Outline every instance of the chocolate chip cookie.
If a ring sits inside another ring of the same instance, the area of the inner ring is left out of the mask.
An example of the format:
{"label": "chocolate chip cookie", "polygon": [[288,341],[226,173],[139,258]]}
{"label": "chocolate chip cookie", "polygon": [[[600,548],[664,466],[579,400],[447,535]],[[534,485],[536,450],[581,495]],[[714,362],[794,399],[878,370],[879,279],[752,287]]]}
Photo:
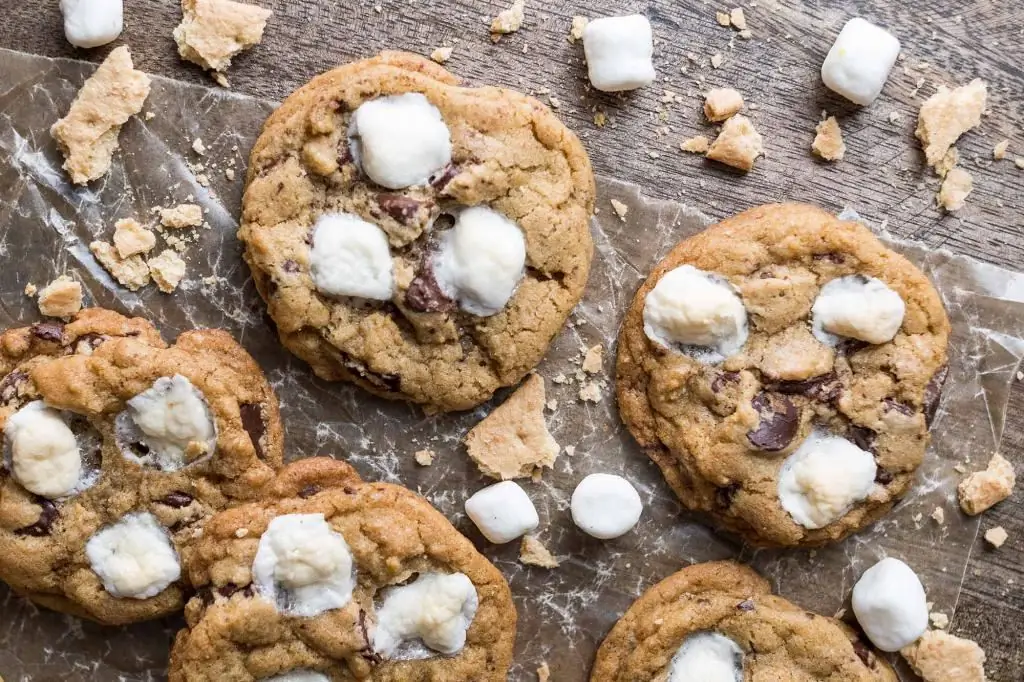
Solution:
{"label": "chocolate chip cookie", "polygon": [[788,680],[842,682],[895,682],[899,679],[889,664],[840,621],[808,612],[771,593],[770,584],[751,569],[735,562],[725,561],[692,565],[659,582],[635,601],[608,634],[598,650],[590,682],[671,682],[695,680]]}
{"label": "chocolate chip cookie", "polygon": [[518,93],[493,87],[467,88],[437,64],[412,54],[388,52],[323,74],[293,93],[268,120],[252,151],[239,233],[257,286],[277,327],[282,343],[324,379],[351,381],[380,396],[412,401],[432,410],[466,410],[484,401],[499,388],[516,384],[537,364],[584,290],[594,249],[588,226],[596,192],[590,162],[579,140],[541,102]]}
{"label": "chocolate chip cookie", "polygon": [[162,616],[183,608],[186,591],[179,554],[200,533],[205,518],[232,502],[247,499],[271,479],[282,461],[282,431],[276,398],[254,360],[224,332],[216,330],[188,331],[169,347],[148,322],[100,309],[86,309],[67,324],[45,322],[0,334],[0,427],[4,432],[4,454],[0,477],[0,579],[37,604],[107,624],[129,623]]}
{"label": "chocolate chip cookie", "polygon": [[635,296],[620,332],[617,363],[618,399],[622,418],[687,508],[709,513],[719,525],[756,544],[784,546],[825,544],[837,540],[879,519],[909,490],[928,443],[928,427],[936,411],[947,370],[949,323],[938,295],[926,277],[907,260],[882,245],[868,229],[810,206],[790,204],[751,209],[678,244],[656,268]]}
{"label": "chocolate chip cookie", "polygon": [[317,456],[289,464],[266,490],[263,501],[222,511],[206,523],[203,538],[185,551],[190,580],[199,590],[186,607],[187,628],[178,633],[170,658],[170,682],[282,680],[334,681],[364,679],[386,682],[440,680],[506,680],[515,638],[516,613],[505,578],[445,518],[418,495],[395,485],[362,482],[348,464]]}

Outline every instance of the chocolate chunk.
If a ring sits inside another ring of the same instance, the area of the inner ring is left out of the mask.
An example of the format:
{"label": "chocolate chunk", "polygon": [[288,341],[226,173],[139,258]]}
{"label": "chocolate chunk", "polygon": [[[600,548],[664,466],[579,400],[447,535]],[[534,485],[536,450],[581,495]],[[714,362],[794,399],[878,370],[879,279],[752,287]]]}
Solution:
{"label": "chocolate chunk", "polygon": [[28,380],[28,374],[19,370],[15,370],[3,378],[0,382],[0,400],[4,403],[8,403],[18,397],[20,386]]}
{"label": "chocolate chunk", "polygon": [[425,258],[420,271],[414,278],[405,294],[405,305],[412,310],[419,312],[450,312],[456,308],[455,302],[446,296],[437,282],[433,269],[428,258]]}
{"label": "chocolate chunk", "polygon": [[169,507],[179,509],[191,505],[194,500],[192,496],[184,492],[179,491],[175,491],[170,493],[160,500],[160,503]]}
{"label": "chocolate chunk", "polygon": [[752,405],[759,414],[760,422],[757,428],[748,432],[747,437],[749,441],[755,448],[768,452],[780,451],[789,445],[796,436],[799,425],[799,412],[795,405],[785,396],[760,392],[752,401]]}
{"label": "chocolate chunk", "polygon": [[715,376],[711,384],[711,391],[718,394],[727,384],[732,384],[738,382],[740,379],[740,374],[737,372],[732,372],[724,371]]}
{"label": "chocolate chunk", "polygon": [[885,468],[878,467],[876,473],[875,482],[883,485],[887,485],[894,480],[894,475],[890,472],[884,469]]}
{"label": "chocolate chunk", "polygon": [[350,147],[347,139],[342,139],[338,146],[338,163],[339,167],[344,165],[353,161]]}
{"label": "chocolate chunk", "polygon": [[459,168],[450,162],[448,165],[430,177],[429,183],[436,191],[442,191],[459,172]]}
{"label": "chocolate chunk", "polygon": [[853,644],[853,649],[856,654],[862,661],[865,665],[873,669],[876,667],[875,659],[874,655],[866,645],[859,641],[855,641]]}
{"label": "chocolate chunk", "polygon": [[298,492],[298,496],[301,498],[306,499],[316,494],[321,490],[319,486],[315,485],[307,485]]}
{"label": "chocolate chunk", "polygon": [[380,390],[395,392],[399,390],[401,385],[401,379],[398,375],[373,372],[367,368],[365,364],[345,353],[341,353],[342,361],[345,367],[350,371],[355,373],[358,377]]}
{"label": "chocolate chunk", "polygon": [[740,484],[732,484],[722,487],[718,487],[716,490],[716,502],[721,507],[726,508],[730,507],[735,496],[740,488]]}
{"label": "chocolate chunk", "polygon": [[299,271],[299,266],[297,262],[290,259],[288,259],[283,262],[282,267],[283,270],[288,273],[295,273]]}
{"label": "chocolate chunk", "polygon": [[745,612],[750,612],[754,611],[756,607],[754,602],[750,598],[740,602],[736,607],[738,609]]}
{"label": "chocolate chunk", "polygon": [[805,380],[795,380],[781,381],[771,385],[770,390],[789,395],[803,395],[809,398],[823,402],[831,402],[840,396],[842,389],[842,385],[834,371]]}
{"label": "chocolate chunk", "polygon": [[913,416],[915,413],[915,409],[911,406],[888,397],[883,400],[883,403],[886,409],[891,411],[895,411],[906,416]]}
{"label": "chocolate chunk", "polygon": [[360,608],[358,619],[358,624],[362,636],[366,645],[359,650],[359,655],[370,663],[375,665],[380,664],[383,660],[382,656],[374,651],[370,637],[366,620],[366,612]]}
{"label": "chocolate chunk", "polygon": [[348,495],[353,495],[357,491],[353,488],[349,486],[344,486],[343,489],[344,493]]}
{"label": "chocolate chunk", "polygon": [[41,511],[37,521],[34,524],[14,530],[15,535],[37,537],[42,537],[50,535],[53,525],[56,521],[59,515],[59,510],[53,502],[45,498],[38,496],[34,496],[33,502],[41,507]]}
{"label": "chocolate chunk", "polygon": [[405,225],[410,225],[419,222],[414,220],[423,208],[430,204],[400,194],[382,193],[377,196],[377,203],[384,212],[397,221]]}
{"label": "chocolate chunk", "polygon": [[869,428],[855,425],[851,425],[849,432],[849,438],[856,446],[863,450],[870,452],[874,452],[874,450],[877,434],[875,431]]}
{"label": "chocolate chunk", "polygon": [[811,257],[816,261],[826,261],[835,264],[841,264],[845,262],[845,257],[843,254],[832,252],[829,253],[815,254]]}
{"label": "chocolate chunk", "polygon": [[257,455],[260,459],[264,459],[264,451],[262,441],[266,431],[266,425],[264,421],[262,406],[258,403],[242,403],[239,408],[243,429],[247,432],[254,447]]}
{"label": "chocolate chunk", "polygon": [[871,346],[870,343],[858,339],[846,338],[842,338],[836,347],[837,352],[845,356],[849,356],[854,354]]}
{"label": "chocolate chunk", "polygon": [[32,326],[31,330],[34,336],[42,340],[59,343],[63,341],[64,324],[57,322],[47,321],[38,323]]}
{"label": "chocolate chunk", "polygon": [[929,428],[937,413],[941,400],[942,390],[948,376],[948,365],[943,365],[932,377],[929,381],[926,387],[924,397],[924,411],[926,424]]}
{"label": "chocolate chunk", "polygon": [[217,588],[216,591],[218,595],[228,598],[240,590],[239,586],[233,582],[229,582],[224,585]]}

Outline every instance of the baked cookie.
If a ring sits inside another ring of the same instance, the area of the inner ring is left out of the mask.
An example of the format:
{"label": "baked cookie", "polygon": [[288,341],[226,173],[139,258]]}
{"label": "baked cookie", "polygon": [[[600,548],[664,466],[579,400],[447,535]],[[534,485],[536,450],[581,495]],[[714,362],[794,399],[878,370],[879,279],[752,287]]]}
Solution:
{"label": "baked cookie", "polygon": [[170,657],[170,682],[281,680],[320,682],[363,679],[385,682],[505,680],[515,642],[516,614],[508,585],[499,571],[430,504],[405,488],[381,483],[363,483],[348,465],[322,456],[290,463],[267,490],[263,501],[226,510],[207,521],[202,539],[187,551],[186,563],[198,592],[185,609],[188,627],[178,634]]}
{"label": "baked cookie", "polygon": [[433,410],[464,410],[485,401],[499,388],[516,384],[537,364],[584,290],[594,249],[588,226],[596,192],[590,162],[577,137],[543,104],[522,94],[493,87],[465,88],[439,65],[416,55],[388,52],[323,74],[293,93],[267,121],[252,151],[239,233],[254,279],[285,346],[308,363],[321,379],[351,381],[382,397],[410,400]]}
{"label": "baked cookie", "polygon": [[636,294],[620,331],[617,364],[617,393],[623,421],[687,507],[711,514],[720,525],[757,545],[825,545],[877,521],[909,490],[928,443],[928,430],[947,371],[949,323],[939,297],[927,278],[904,258],[884,247],[868,229],[810,206],[789,204],[754,208],[678,244],[655,269]]}
{"label": "baked cookie", "polygon": [[270,481],[282,461],[282,432],[276,398],[255,361],[222,330],[187,331],[169,348],[148,322],[100,309],[87,309],[67,324],[45,322],[0,334],[0,427],[4,432],[4,454],[0,477],[0,579],[37,604],[107,624],[121,624],[159,617],[183,608],[187,586],[181,579],[181,549],[199,533],[204,519],[230,502],[250,498],[258,487]]}
{"label": "baked cookie", "polygon": [[799,680],[803,682],[895,682],[899,679],[889,664],[840,621],[811,613],[771,593],[770,584],[751,569],[735,562],[725,561],[692,565],[659,582],[635,601],[608,634],[598,650],[590,682],[684,682],[700,680]]}

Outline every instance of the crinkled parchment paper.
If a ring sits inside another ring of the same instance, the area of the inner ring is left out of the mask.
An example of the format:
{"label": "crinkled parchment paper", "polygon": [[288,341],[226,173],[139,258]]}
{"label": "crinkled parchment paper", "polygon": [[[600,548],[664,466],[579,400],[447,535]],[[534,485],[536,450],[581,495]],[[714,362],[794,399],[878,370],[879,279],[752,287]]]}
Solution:
{"label": "crinkled parchment paper", "polygon": [[[321,382],[278,346],[242,261],[235,233],[246,153],[273,104],[157,78],[145,108],[156,116],[130,120],[120,136],[122,148],[108,177],[86,189],[69,186],[47,128],[65,111],[91,66],[0,51],[0,327],[36,321],[35,303],[22,293],[26,283],[44,284],[65,271],[83,282],[90,302],[154,320],[168,339],[193,326],[229,329],[260,362],[281,398],[289,459],[324,453],[349,459],[366,478],[401,483],[424,494],[485,551],[510,580],[519,613],[518,653],[511,680],[533,680],[536,667],[546,659],[557,682],[585,680],[597,644],[626,607],[648,586],[688,563],[738,556],[767,573],[782,594],[808,608],[830,614],[838,612],[859,572],[885,554],[905,558],[921,575],[936,609],[952,616],[978,524],[957,512],[954,465],[982,466],[1001,441],[1008,388],[1024,349],[1024,277],[961,257],[895,243],[935,281],[953,318],[952,370],[918,486],[886,520],[835,547],[814,551],[751,551],[717,535],[682,510],[655,468],[633,443],[618,420],[612,382],[614,340],[621,315],[646,271],[677,241],[707,224],[702,214],[674,203],[644,200],[638,187],[599,179],[599,213],[592,225],[598,252],[587,295],[539,369],[557,406],[547,417],[558,442],[576,447],[537,483],[524,484],[542,516],[540,535],[563,564],[555,570],[526,567],[517,562],[517,542],[500,548],[487,544],[462,514],[465,497],[486,484],[460,446],[462,435],[492,407],[460,415],[429,417],[409,406],[381,401],[351,387]],[[0,587],[0,673],[6,680],[161,680],[177,619],[125,628],[103,628],[36,608]],[[192,196],[203,206],[210,226],[187,251],[189,272],[181,290],[168,297],[149,287],[135,295],[116,285],[87,252],[93,238],[109,238],[115,219],[132,216],[153,223],[152,207],[178,204]],[[589,539],[573,527],[567,509],[574,483],[595,470],[623,474],[636,484],[646,505],[638,530],[609,543]],[[607,350],[603,374],[583,381],[599,380],[603,396],[597,404],[579,401],[581,351],[599,342]],[[415,465],[412,453],[426,447],[438,453],[432,467]],[[613,197],[629,206],[623,221],[610,208]],[[935,506],[945,510],[944,526],[929,518]],[[197,136],[209,150],[203,157],[191,150]],[[196,182],[199,172],[210,177],[208,190]]]}

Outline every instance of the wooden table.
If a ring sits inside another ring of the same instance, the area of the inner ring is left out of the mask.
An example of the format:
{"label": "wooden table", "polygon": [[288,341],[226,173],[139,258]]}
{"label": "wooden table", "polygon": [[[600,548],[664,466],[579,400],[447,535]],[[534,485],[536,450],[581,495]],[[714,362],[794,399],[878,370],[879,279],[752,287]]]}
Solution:
{"label": "wooden table", "polygon": [[[1024,268],[1024,172],[1009,161],[992,162],[992,148],[1001,139],[1010,139],[1010,156],[1024,156],[1024,83],[1021,10],[1018,0],[920,0],[910,5],[903,2],[760,0],[744,3],[752,40],[716,24],[715,11],[734,6],[690,0],[640,2],[527,0],[526,22],[519,32],[493,43],[485,26],[505,6],[501,0],[364,0],[354,3],[325,0],[261,0],[275,11],[261,46],[238,59],[229,73],[233,89],[278,100],[315,74],[342,62],[395,47],[425,54],[442,44],[456,47],[448,67],[471,82],[499,84],[531,92],[557,106],[560,117],[584,139],[597,172],[641,184],[650,196],[681,200],[716,218],[727,216],[752,205],[779,200],[805,200],[836,211],[849,204],[874,223],[887,222],[890,233],[1020,270]],[[1003,525],[1011,536],[1004,548],[991,552],[978,537],[951,628],[955,633],[978,640],[987,649],[989,678],[1001,682],[1024,680],[1024,660],[1019,623],[1024,611],[1024,496],[1019,494],[986,515],[982,528]],[[976,183],[965,210],[947,215],[935,208],[936,180],[925,168],[913,132],[919,105],[940,84],[959,85],[979,76],[989,83],[989,116],[957,145]],[[572,15],[599,16],[641,11],[651,19],[656,39],[657,85],[618,97],[588,91],[581,46],[566,40]],[[859,109],[826,90],[817,76],[821,61],[846,18],[858,15],[890,28],[901,40],[905,50],[881,97],[867,109]],[[713,86],[736,86],[756,108],[749,113],[766,140],[767,155],[749,175],[741,176],[678,150],[681,139],[713,132],[702,119],[700,93]],[[186,81],[209,83],[200,70],[179,60],[170,33],[181,17],[173,0],[128,0],[123,40],[131,46],[137,68]],[[100,61],[108,50],[76,51],[64,41],[57,2],[23,3],[10,1],[0,26],[0,46],[34,53]],[[834,165],[817,162],[808,151],[822,109],[838,116],[848,145],[846,160]],[[1017,463],[1024,434],[1024,391],[1012,390],[1004,455]],[[603,129],[593,123],[598,110],[609,117]],[[725,60],[717,70],[708,63],[717,52]]]}

